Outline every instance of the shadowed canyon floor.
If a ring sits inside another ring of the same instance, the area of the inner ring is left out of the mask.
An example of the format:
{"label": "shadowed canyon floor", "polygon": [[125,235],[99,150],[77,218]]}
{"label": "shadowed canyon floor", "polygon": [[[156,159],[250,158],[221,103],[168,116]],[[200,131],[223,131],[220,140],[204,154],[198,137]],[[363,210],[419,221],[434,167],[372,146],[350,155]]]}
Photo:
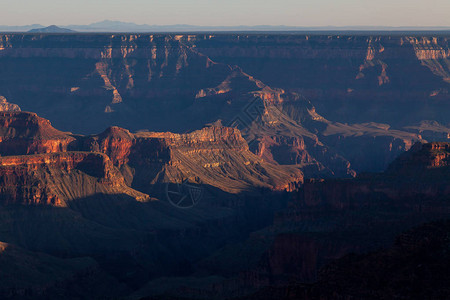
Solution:
{"label": "shadowed canyon floor", "polygon": [[[164,289],[157,289],[158,281],[153,281],[134,295],[138,298],[147,294],[149,299],[244,299],[347,299],[353,297],[376,299],[380,297],[390,298],[413,297],[417,282],[422,282],[422,277],[412,276],[407,278],[409,270],[416,270],[414,263],[424,262],[424,272],[438,271],[436,282],[425,280],[430,294],[447,295],[446,283],[449,275],[445,267],[437,267],[439,263],[447,264],[446,250],[448,246],[445,232],[437,231],[438,246],[427,237],[421,236],[414,230],[398,238],[406,242],[403,246],[366,256],[362,253],[390,246],[398,235],[404,231],[433,220],[448,219],[450,211],[448,183],[449,173],[448,165],[449,143],[434,143],[418,145],[393,162],[386,172],[379,174],[365,174],[352,179],[338,180],[334,179],[307,181],[291,199],[288,208],[277,213],[272,225],[252,233],[246,241],[223,248],[201,262],[194,278],[166,280]],[[382,286],[381,281],[388,282],[389,288]],[[435,229],[439,229],[448,225],[438,224]],[[349,253],[353,254],[340,260],[339,258]],[[393,282],[400,282],[404,285],[396,286]],[[417,295],[429,294],[421,290]],[[426,229],[430,235],[436,234],[431,230]],[[421,172],[409,172],[412,168]],[[210,277],[220,274],[222,278]],[[373,263],[374,269],[366,266]],[[357,276],[351,272],[361,272]],[[404,254],[404,260],[398,258]],[[192,281],[192,285],[185,284]]]}

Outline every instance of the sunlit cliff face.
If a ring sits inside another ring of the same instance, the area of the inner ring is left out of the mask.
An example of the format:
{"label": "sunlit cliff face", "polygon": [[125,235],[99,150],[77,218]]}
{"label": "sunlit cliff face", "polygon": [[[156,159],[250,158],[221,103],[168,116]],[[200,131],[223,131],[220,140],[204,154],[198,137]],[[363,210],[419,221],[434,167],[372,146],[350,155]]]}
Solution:
{"label": "sunlit cliff face", "polygon": [[[0,84],[0,94],[7,98],[0,106],[10,110],[14,108],[35,112],[51,120],[55,127],[77,133],[92,134],[114,125],[134,131],[145,129],[151,131],[190,132],[220,120],[224,126],[238,127],[253,153],[271,162],[308,165],[312,175],[351,176],[360,171],[382,171],[400,153],[408,149],[416,141],[437,136],[448,136],[450,129],[443,129],[437,134],[429,130],[424,133],[416,124],[425,120],[433,120],[443,124],[449,123],[448,110],[449,47],[447,36],[412,36],[281,35],[167,35],[163,34],[31,35],[0,35],[0,74],[4,80]],[[40,145],[50,152],[68,147],[50,140]],[[32,153],[42,150],[30,145],[25,153]],[[123,154],[118,161],[127,160]],[[120,152],[127,153],[124,145]]]}
{"label": "sunlit cliff face", "polygon": [[5,251],[8,247],[8,244],[0,242],[0,254]]}
{"label": "sunlit cliff face", "polygon": [[60,207],[66,207],[71,200],[92,196],[98,193],[107,194],[125,194],[139,201],[149,200],[149,196],[138,192],[128,187],[119,171],[114,167],[107,156],[99,153],[77,152],[68,152],[64,153],[41,154],[22,156],[9,156],[0,158],[0,177],[2,181],[1,191],[3,196],[1,201],[1,205],[15,205],[19,204],[34,205],[48,205]]}

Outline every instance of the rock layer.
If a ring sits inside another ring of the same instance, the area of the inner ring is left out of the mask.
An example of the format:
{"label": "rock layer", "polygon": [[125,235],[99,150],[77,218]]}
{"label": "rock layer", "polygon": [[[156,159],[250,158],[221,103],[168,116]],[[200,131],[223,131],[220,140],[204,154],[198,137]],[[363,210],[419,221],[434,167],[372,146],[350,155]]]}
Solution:
{"label": "rock layer", "polygon": [[132,134],[126,130],[114,127],[107,130],[100,135],[87,138],[84,142],[85,147],[92,151],[100,151],[109,155],[114,163],[125,173],[129,173],[129,167],[134,174],[130,184],[141,190],[146,190],[151,185],[169,182],[176,182],[180,183],[186,180],[211,186],[217,187],[226,192],[237,193],[257,187],[263,187],[278,190],[290,190],[303,180],[302,172],[296,167],[282,166],[265,162],[249,151],[248,146],[238,130],[233,128],[217,126],[212,126],[186,134],[143,132]]}
{"label": "rock layer", "polygon": [[[4,80],[0,85],[0,90],[8,91],[8,100],[18,104],[23,109],[36,112],[50,119],[60,129],[90,134],[111,126],[119,126],[135,131],[144,129],[154,131],[191,132],[221,119],[223,125],[239,128],[253,153],[281,164],[298,164],[309,177],[326,176],[354,176],[355,172],[381,171],[401,152],[420,139],[419,134],[405,128],[426,120],[435,120],[444,125],[450,121],[445,113],[448,96],[448,39],[444,36],[431,37],[383,36],[229,35],[165,35],[135,34],[61,35],[6,34],[0,36],[0,74]],[[372,163],[358,154],[370,150],[377,158],[377,163]],[[379,128],[368,125],[372,122],[389,125],[391,129],[381,134]],[[348,135],[349,128],[344,128],[347,122],[354,133]],[[361,146],[362,142],[373,145],[368,149]],[[436,136],[430,132],[424,139]]]}
{"label": "rock layer", "polygon": [[149,196],[133,190],[126,185],[122,176],[114,166],[106,155],[98,153],[74,152],[61,153],[42,154],[22,156],[8,156],[0,158],[0,175],[1,205],[17,204],[36,205],[49,205],[62,207],[67,206],[69,201],[99,194],[123,194],[131,196],[140,201],[149,200]]}
{"label": "rock layer", "polygon": [[23,113],[11,112],[0,112],[0,155],[20,155],[42,153],[63,152],[67,151],[69,144],[76,139],[68,134],[55,129],[48,120],[38,117],[35,113],[21,112]]}
{"label": "rock layer", "polygon": [[[248,145],[237,129],[220,126],[212,126],[186,134],[178,134],[167,132],[141,132],[134,134],[125,129],[117,127],[111,127],[99,135],[81,136],[59,131],[52,127],[49,121],[41,118],[32,113],[16,112],[1,112],[0,117],[0,155],[23,154],[23,156],[5,156],[0,159],[4,174],[5,203],[26,203],[47,204],[62,206],[69,200],[90,196],[97,192],[105,194],[125,194],[144,201],[148,196],[128,188],[126,184],[145,193],[152,193],[152,186],[168,183],[180,183],[187,180],[196,183],[214,187],[226,192],[235,193],[261,188],[267,188],[273,190],[293,190],[303,179],[303,173],[295,166],[283,166],[266,162],[249,151]],[[54,178],[52,174],[59,174],[68,180]],[[69,181],[77,179],[72,188]],[[86,175],[85,183],[79,182]],[[47,190],[54,185],[56,190]]]}

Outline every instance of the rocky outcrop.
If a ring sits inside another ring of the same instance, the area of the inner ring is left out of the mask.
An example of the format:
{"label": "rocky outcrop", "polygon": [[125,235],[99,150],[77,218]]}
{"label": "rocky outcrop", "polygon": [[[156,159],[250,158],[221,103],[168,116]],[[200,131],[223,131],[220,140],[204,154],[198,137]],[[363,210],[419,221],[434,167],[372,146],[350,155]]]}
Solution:
{"label": "rocky outcrop", "polygon": [[[223,126],[211,126],[186,134],[178,134],[167,132],[140,132],[134,134],[125,129],[112,126],[99,135],[86,136],[74,135],[56,130],[48,121],[32,113],[14,112],[0,112],[0,154],[4,155],[58,153],[69,151],[79,151],[100,152],[107,155],[114,166],[120,169],[128,185],[135,187],[146,193],[152,185],[170,182],[181,182],[186,180],[216,187],[228,192],[237,193],[255,188],[268,188],[278,190],[292,189],[303,180],[303,174],[296,166],[283,166],[267,162],[250,152],[246,142],[237,129]],[[37,164],[28,156],[21,156],[21,163],[24,164],[28,158],[31,165]],[[102,173],[102,167],[93,164],[92,169],[99,167],[98,173]],[[55,164],[54,168],[61,167]]]}
{"label": "rocky outcrop", "polygon": [[112,164],[106,155],[98,153],[76,152],[67,152],[65,153],[56,153],[21,156],[8,156],[0,158],[0,188],[1,194],[0,201],[1,205],[15,205],[19,204],[34,205],[47,205],[63,207],[67,205],[69,201],[83,198],[98,194],[126,194],[140,201],[149,200],[148,196],[133,190],[127,186],[121,174]]}
{"label": "rocky outcrop", "polygon": [[[426,222],[448,218],[450,210],[448,202],[449,188],[448,143],[418,144],[394,161],[388,171],[381,174],[361,174],[352,179],[305,180],[287,208],[277,213],[273,225],[253,233],[246,241],[237,245],[229,245],[201,263],[201,273],[219,274],[227,278],[197,288],[185,289],[175,284],[157,299],[175,299],[181,295],[199,299],[229,297],[239,299],[334,299],[338,296],[379,299],[381,294],[387,299],[396,294],[393,290],[407,292],[396,284],[391,284],[390,279],[408,283],[407,291],[422,282],[430,289],[423,294],[444,295],[447,291],[443,280],[436,285],[437,291],[433,290],[433,280],[428,280],[427,273],[419,273],[422,269],[419,260],[424,264],[426,270],[437,270],[447,278],[444,238],[447,234],[447,225],[429,226],[400,235],[393,249],[379,251],[380,247],[388,247],[401,232]],[[428,266],[431,256],[425,255],[432,249],[440,249],[432,254],[435,260]],[[444,267],[436,268],[440,263],[444,263]],[[401,268],[394,262],[401,261]],[[232,264],[221,263],[233,260]],[[261,291],[253,295],[255,289]],[[398,254],[406,255],[399,259]],[[409,269],[403,273],[403,267]]]}
{"label": "rocky outcrop", "polygon": [[38,117],[35,113],[21,112],[0,112],[0,155],[20,155],[42,153],[65,152],[71,142],[75,141],[74,137],[67,133],[62,132],[53,128],[48,120]]}
{"label": "rocky outcrop", "polygon": [[[254,228],[271,220],[273,208],[284,205],[286,194],[272,191],[294,190],[303,179],[303,174],[297,166],[283,166],[266,162],[250,151],[247,143],[238,129],[216,124],[193,132],[183,134],[145,131],[133,133],[118,127],[110,127],[101,134],[88,136],[75,135],[58,131],[47,121],[31,113],[3,112],[0,125],[4,155],[0,157],[0,205],[2,209],[0,239],[10,244],[60,257],[94,257],[101,267],[75,272],[75,279],[62,276],[56,287],[48,279],[48,285],[36,280],[36,286],[13,288],[20,281],[12,280],[12,288],[4,291],[0,285],[0,296],[9,297],[8,291],[18,294],[41,295],[47,299],[56,293],[62,295],[61,288],[72,294],[71,287],[81,285],[92,276],[94,282],[102,282],[104,269],[116,279],[106,278],[107,284],[117,279],[135,289],[154,277],[190,272],[191,265],[224,244],[230,237],[239,238]],[[166,198],[153,199],[153,188],[167,186],[171,183],[180,183],[186,180],[199,184],[208,194],[200,204],[191,210],[182,210],[170,205]],[[36,262],[37,266],[46,265],[43,257]],[[0,253],[6,252],[4,245],[0,244]],[[57,141],[61,147],[48,147]],[[6,155],[15,151],[25,155]],[[21,148],[16,145],[13,141],[21,141]],[[101,288],[91,287],[100,293]],[[45,271],[39,276],[48,276]]]}
{"label": "rocky outcrop", "polygon": [[20,107],[18,105],[11,103],[8,102],[5,96],[0,96],[0,111],[20,111]]}
{"label": "rocky outcrop", "polygon": [[130,185],[146,192],[150,186],[167,182],[182,182],[186,180],[215,187],[227,192],[237,193],[257,187],[263,187],[278,190],[290,190],[303,179],[301,171],[297,167],[283,166],[266,162],[250,152],[247,144],[237,129],[219,126],[211,126],[186,134],[143,132],[132,134],[126,130],[116,127],[110,128],[100,135],[87,138],[84,142],[85,150],[100,151],[109,155],[111,159],[124,173],[133,174]]}
{"label": "rocky outcrop", "polygon": [[120,168],[129,161],[129,157],[131,149],[135,143],[135,136],[127,130],[117,127],[111,127],[98,135],[86,138],[81,146],[83,148],[90,151],[99,152],[105,153],[111,160],[114,164]]}
{"label": "rocky outcrop", "polygon": [[402,175],[419,177],[426,176],[434,170],[432,169],[438,170],[436,169],[447,171],[446,167],[450,166],[450,143],[439,142],[438,142],[424,144],[420,143],[415,144],[411,150],[399,156],[389,167],[387,171],[388,173]]}
{"label": "rocky outcrop", "polygon": [[314,160],[309,154],[306,150],[304,139],[301,137],[293,137],[289,138],[285,137],[272,136],[272,137],[267,136],[262,138],[258,145],[258,149],[255,153],[267,161],[274,162],[278,162],[282,164],[305,164],[312,163]]}

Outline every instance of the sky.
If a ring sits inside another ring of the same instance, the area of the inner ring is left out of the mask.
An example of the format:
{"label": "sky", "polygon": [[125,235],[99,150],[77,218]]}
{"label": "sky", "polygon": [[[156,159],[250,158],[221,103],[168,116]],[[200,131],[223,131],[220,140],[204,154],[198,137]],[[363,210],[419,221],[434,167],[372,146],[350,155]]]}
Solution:
{"label": "sky", "polygon": [[220,26],[255,25],[321,26],[450,26],[450,0],[295,0],[129,0],[125,1],[117,0],[0,0],[0,25],[25,25],[30,24],[53,25],[89,24],[107,19],[141,24],[162,25],[182,24]]}

